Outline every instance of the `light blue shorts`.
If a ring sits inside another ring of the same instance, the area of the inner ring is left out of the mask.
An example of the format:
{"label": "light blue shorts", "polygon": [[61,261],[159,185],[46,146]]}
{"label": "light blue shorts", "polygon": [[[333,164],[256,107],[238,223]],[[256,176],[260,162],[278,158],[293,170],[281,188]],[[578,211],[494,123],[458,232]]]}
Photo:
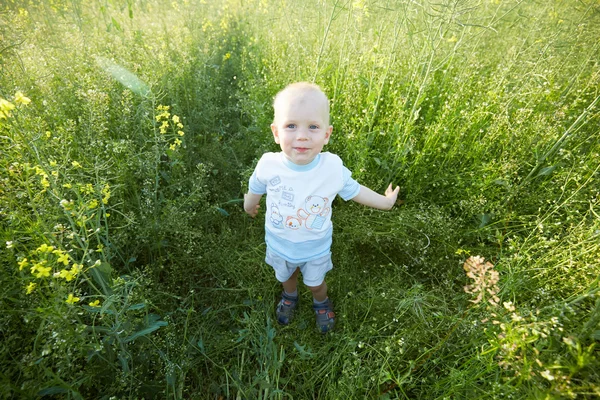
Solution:
{"label": "light blue shorts", "polygon": [[265,262],[275,270],[275,274],[278,281],[283,282],[288,281],[297,268],[299,268],[302,275],[304,284],[308,286],[318,286],[322,284],[326,273],[333,268],[331,257],[331,253],[317,259],[308,261],[309,262],[295,263],[289,262],[277,255],[267,250]]}

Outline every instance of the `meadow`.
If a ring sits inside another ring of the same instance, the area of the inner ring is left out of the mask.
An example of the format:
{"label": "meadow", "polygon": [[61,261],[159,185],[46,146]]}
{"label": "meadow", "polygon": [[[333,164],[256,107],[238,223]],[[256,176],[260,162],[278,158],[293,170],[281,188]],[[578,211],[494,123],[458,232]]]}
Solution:
{"label": "meadow", "polygon": [[[0,398],[13,399],[590,399],[600,397],[600,35],[599,0],[222,0],[100,0],[4,0],[0,6]],[[309,290],[300,286],[300,311],[290,326],[278,326],[274,309],[282,289],[264,260],[264,213],[254,220],[244,213],[241,202],[256,162],[265,151],[278,151],[270,130],[273,95],[290,82],[317,82],[330,97],[333,135],[325,149],[339,155],[358,181],[381,193],[390,181],[401,187],[399,204],[391,211],[376,211],[339,199],[334,201],[333,269],[327,278],[337,315],[336,330],[324,336],[316,331]]]}

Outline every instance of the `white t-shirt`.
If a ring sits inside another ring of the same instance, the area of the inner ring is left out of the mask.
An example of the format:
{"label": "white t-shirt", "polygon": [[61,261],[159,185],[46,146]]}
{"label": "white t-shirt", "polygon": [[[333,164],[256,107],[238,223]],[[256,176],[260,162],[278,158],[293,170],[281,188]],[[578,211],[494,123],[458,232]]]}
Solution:
{"label": "white t-shirt", "polygon": [[309,261],[323,256],[329,253],[332,240],[331,210],[333,200],[338,193],[344,200],[350,200],[360,192],[360,185],[351,176],[351,172],[344,166],[342,161],[337,155],[327,152],[321,153],[308,165],[296,165],[290,161],[281,153],[266,153],[261,157],[249,182],[249,192],[256,194],[266,194],[265,240],[268,250],[293,263]]}

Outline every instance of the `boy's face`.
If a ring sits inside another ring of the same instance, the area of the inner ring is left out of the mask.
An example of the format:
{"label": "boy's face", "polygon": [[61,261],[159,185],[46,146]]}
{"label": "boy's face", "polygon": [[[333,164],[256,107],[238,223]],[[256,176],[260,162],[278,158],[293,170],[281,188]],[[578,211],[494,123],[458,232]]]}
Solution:
{"label": "boy's face", "polygon": [[276,104],[275,120],[271,127],[274,136],[275,142],[279,144],[285,156],[293,163],[299,165],[306,165],[313,161],[321,151],[324,145],[328,143],[333,127],[328,124],[326,97],[318,92],[305,92],[303,93],[291,93],[287,95]]}

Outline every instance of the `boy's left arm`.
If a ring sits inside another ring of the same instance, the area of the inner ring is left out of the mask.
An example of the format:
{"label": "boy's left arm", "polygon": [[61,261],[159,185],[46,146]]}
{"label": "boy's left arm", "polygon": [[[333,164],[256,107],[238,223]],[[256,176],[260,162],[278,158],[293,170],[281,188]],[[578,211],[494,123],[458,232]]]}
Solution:
{"label": "boy's left arm", "polygon": [[399,185],[393,190],[391,182],[386,190],[384,195],[379,194],[368,188],[362,185],[360,186],[360,190],[358,194],[352,200],[358,203],[374,208],[384,210],[390,210],[394,205],[396,201],[399,191]]}

